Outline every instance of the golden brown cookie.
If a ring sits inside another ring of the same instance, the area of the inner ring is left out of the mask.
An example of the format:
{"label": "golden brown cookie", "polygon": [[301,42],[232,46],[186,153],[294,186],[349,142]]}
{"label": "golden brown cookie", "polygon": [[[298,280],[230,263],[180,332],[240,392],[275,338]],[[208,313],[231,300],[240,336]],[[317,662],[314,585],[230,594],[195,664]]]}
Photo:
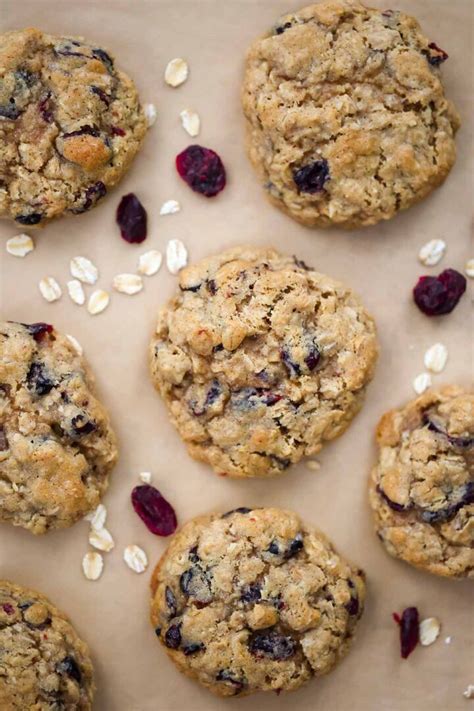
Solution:
{"label": "golden brown cookie", "polygon": [[59,334],[52,326],[42,323],[28,325],[4,321],[0,326],[0,520],[24,527],[36,534],[70,526],[97,506],[108,485],[108,476],[117,458],[116,440],[106,412],[95,395],[94,379],[88,365],[66,336]]}
{"label": "golden brown cookie", "polygon": [[176,535],[154,571],[152,582],[151,618],[155,631],[169,656],[181,671],[220,696],[246,695],[261,690],[295,690],[312,677],[326,674],[347,651],[363,608],[365,596],[364,572],[350,565],[336,553],[328,539],[318,531],[304,525],[296,514],[285,510],[240,508],[226,513],[199,517],[187,523]]}
{"label": "golden brown cookie", "polygon": [[310,226],[359,227],[387,219],[423,198],[445,179],[455,160],[454,134],[459,126],[458,114],[452,104],[445,98],[439,68],[448,55],[422,34],[419,24],[414,18],[396,11],[367,8],[355,0],[328,0],[280,18],[272,30],[254,42],[248,53],[242,95],[244,112],[247,120],[247,135],[249,155],[272,202],[298,221]]}
{"label": "golden brown cookie", "polygon": [[94,691],[93,668],[88,647],[78,636],[66,616],[41,594],[6,581],[0,581],[0,708],[4,711],[91,711]]}
{"label": "golden brown cookie", "polygon": [[380,448],[378,463],[373,469],[370,487],[370,500],[374,513],[376,532],[390,554],[431,573],[455,578],[474,577],[474,394],[456,386],[446,386],[438,390],[429,391],[398,410],[392,410],[383,416],[377,428],[377,441]]}
{"label": "golden brown cookie", "polygon": [[179,294],[161,310],[150,350],[152,380],[167,404],[171,418],[193,457],[208,462],[217,473],[240,477],[277,475],[301,459],[320,450],[324,441],[334,439],[344,431],[361,406],[366,386],[372,377],[377,355],[377,344],[373,320],[349,288],[314,270],[295,258],[281,255],[274,249],[236,248],[203,260],[179,273]]}
{"label": "golden brown cookie", "polygon": [[120,180],[140,147],[146,131],[146,123],[134,84],[127,75],[117,69],[111,55],[103,49],[80,38],[54,37],[32,28],[0,34],[0,216],[10,216],[20,224],[29,226],[45,222],[64,213],[78,214],[90,209]]}

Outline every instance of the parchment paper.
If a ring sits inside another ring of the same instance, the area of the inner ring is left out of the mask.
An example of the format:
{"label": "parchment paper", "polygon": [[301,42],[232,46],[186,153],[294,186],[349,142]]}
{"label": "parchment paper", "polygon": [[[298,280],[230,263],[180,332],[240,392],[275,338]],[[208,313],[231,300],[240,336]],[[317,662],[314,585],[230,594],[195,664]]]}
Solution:
{"label": "parchment paper", "polygon": [[[4,318],[29,322],[44,320],[79,338],[96,374],[102,398],[110,410],[120,443],[120,457],[105,501],[116,549],[105,557],[105,571],[99,582],[87,582],[81,572],[81,560],[87,549],[88,523],[37,538],[18,528],[0,525],[0,576],[43,591],[70,615],[77,629],[91,646],[97,672],[97,711],[214,711],[229,708],[287,711],[451,711],[467,708],[462,692],[474,679],[473,659],[472,588],[468,583],[438,579],[388,557],[374,534],[366,493],[366,479],[375,455],[372,432],[382,412],[413,397],[412,379],[423,370],[423,352],[437,340],[449,348],[448,367],[434,382],[468,382],[472,371],[472,343],[469,328],[470,297],[466,295],[451,316],[427,319],[411,303],[411,289],[420,274],[452,267],[462,270],[468,257],[472,204],[472,2],[465,0],[397,0],[394,6],[417,15],[427,35],[451,54],[442,69],[448,94],[458,105],[464,124],[458,136],[459,158],[445,185],[422,203],[387,223],[360,231],[310,230],[298,225],[267,203],[244,153],[239,91],[244,51],[255,35],[272,25],[279,14],[301,7],[295,0],[93,0],[0,0],[0,31],[34,25],[51,33],[84,35],[115,53],[119,64],[136,80],[143,101],[156,103],[160,115],[129,175],[99,207],[79,217],[62,219],[34,233],[37,249],[23,260],[5,254],[4,241],[25,229],[1,221],[1,311]],[[352,285],[378,320],[382,355],[364,407],[347,433],[322,451],[320,472],[309,471],[303,463],[275,481],[234,481],[217,477],[207,467],[190,460],[148,378],[146,353],[158,306],[173,293],[176,281],[163,267],[159,275],[146,279],[145,291],[134,297],[114,293],[108,310],[94,318],[64,295],[60,301],[48,305],[38,293],[38,279],[53,274],[65,289],[70,257],[84,254],[100,266],[100,286],[110,290],[114,274],[135,269],[138,254],[152,247],[164,251],[169,238],[182,238],[193,260],[241,242],[269,244],[294,253],[315,267]],[[263,694],[238,700],[220,700],[179,674],[160,648],[148,620],[148,584],[151,570],[167,543],[149,533],[133,511],[128,498],[142,470],[152,470],[155,483],[176,508],[180,523],[199,513],[245,505],[272,505],[292,508],[328,533],[340,551],[367,570],[368,605],[350,654],[333,673],[290,695]],[[227,167],[229,180],[225,191],[212,201],[193,194],[174,172],[174,155],[192,142],[180,125],[179,110],[197,109],[203,122],[198,142],[219,151]],[[433,646],[417,649],[407,661],[400,660],[397,629],[390,614],[409,605],[417,605],[422,617],[435,616],[442,622],[441,636]],[[113,217],[121,195],[134,190],[149,211],[149,239],[141,247],[123,243]],[[417,251],[429,239],[442,236],[449,246],[440,267],[428,269],[417,263]],[[165,63],[180,55],[190,61],[190,80],[176,91],[163,84]],[[124,546],[136,542],[148,552],[151,568],[140,577],[128,569],[121,558]],[[171,197],[182,202],[182,213],[160,218],[159,205]]]}

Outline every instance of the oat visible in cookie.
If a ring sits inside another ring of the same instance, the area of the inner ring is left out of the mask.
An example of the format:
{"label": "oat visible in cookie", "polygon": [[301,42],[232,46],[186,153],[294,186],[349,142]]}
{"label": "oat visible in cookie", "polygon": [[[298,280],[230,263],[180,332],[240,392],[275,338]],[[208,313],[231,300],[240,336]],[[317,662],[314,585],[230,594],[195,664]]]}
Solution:
{"label": "oat visible in cookie", "polygon": [[295,219],[309,226],[359,227],[387,219],[426,196],[446,178],[455,160],[454,135],[459,126],[459,117],[452,103],[445,98],[439,66],[448,56],[425,37],[416,19],[397,11],[366,8],[356,0],[328,0],[282,17],[268,33],[255,41],[248,52],[242,97],[247,124],[248,153],[271,201]]}
{"label": "oat visible in cookie", "polygon": [[456,578],[473,577],[474,565],[474,394],[456,386],[446,386],[438,390],[429,391],[399,410],[392,410],[383,416],[377,428],[377,439],[380,449],[378,463],[373,469],[370,488],[370,500],[374,513],[376,532],[389,553],[413,565],[436,574]]}
{"label": "oat visible in cookie", "polygon": [[225,513],[199,517],[187,523],[176,535],[155,569],[152,579],[151,619],[156,634],[178,669],[220,696],[242,696],[258,691],[287,691],[296,689],[310,679],[328,673],[348,650],[364,606],[365,593],[364,572],[345,562],[322,533],[302,523],[297,514],[277,509],[254,509],[242,507]]}
{"label": "oat visible in cookie", "polygon": [[312,269],[298,259],[282,255],[274,249],[236,248],[201,261],[181,271],[179,275],[179,293],[161,310],[150,348],[151,378],[165,401],[172,421],[188,447],[191,456],[209,463],[217,473],[238,477],[275,475],[283,472],[303,457],[317,454],[324,442],[341,435],[362,405],[365,389],[372,376],[377,356],[377,342],[373,320],[349,288]]}
{"label": "oat visible in cookie", "polygon": [[117,68],[111,55],[103,49],[80,38],[54,37],[32,28],[0,34],[0,216],[10,216],[20,224],[30,226],[44,223],[64,213],[80,214],[94,207],[121,178],[139,149],[146,132],[146,120],[133,82]]}
{"label": "oat visible in cookie", "polygon": [[0,324],[0,521],[13,523],[39,535],[51,529],[68,527],[97,507],[108,484],[108,476],[117,458],[116,441],[107,414],[95,394],[94,379],[87,364],[68,338],[46,323],[25,324],[5,322]]}
{"label": "oat visible in cookie", "polygon": [[88,647],[78,636],[67,617],[41,594],[6,581],[0,581],[0,708],[4,711],[56,711],[60,709],[67,711],[90,711],[95,690],[93,668]]}

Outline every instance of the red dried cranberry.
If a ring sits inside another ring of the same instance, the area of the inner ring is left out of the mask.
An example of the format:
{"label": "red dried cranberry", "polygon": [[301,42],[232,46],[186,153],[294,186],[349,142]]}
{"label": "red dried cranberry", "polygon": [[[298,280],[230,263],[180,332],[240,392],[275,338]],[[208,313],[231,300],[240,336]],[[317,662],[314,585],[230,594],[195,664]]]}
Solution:
{"label": "red dried cranberry", "polygon": [[169,536],[177,529],[177,520],[175,512],[171,505],[166,500],[156,488],[150,485],[140,485],[133,489],[131,497],[134,509],[150,531],[156,535],[163,536]]}
{"label": "red dried cranberry", "polygon": [[456,306],[466,289],[467,284],[465,277],[454,269],[446,269],[437,276],[421,276],[413,291],[414,299],[419,309],[424,313],[429,316],[446,314],[451,312]]}
{"label": "red dried cranberry", "polygon": [[408,607],[403,612],[401,618],[397,613],[393,613],[393,618],[400,628],[400,638],[401,658],[406,659],[416,647],[419,641],[419,617],[417,607]]}
{"label": "red dried cranberry", "polygon": [[40,342],[44,337],[46,333],[52,333],[54,329],[52,325],[42,322],[38,322],[31,324],[24,324],[28,331],[35,341]]}
{"label": "red dried cranberry", "polygon": [[449,55],[445,51],[439,47],[434,42],[430,42],[428,46],[428,50],[423,50],[426,55],[429,63],[434,66],[437,66],[448,59]]}
{"label": "red dried cranberry", "polygon": [[122,137],[126,135],[126,133],[122,128],[115,126],[111,126],[111,133],[115,136],[120,136]]}
{"label": "red dried cranberry", "polygon": [[116,220],[120,228],[122,238],[129,243],[140,243],[144,241],[147,235],[147,214],[143,206],[135,194],[131,193],[122,197],[117,209]]}
{"label": "red dried cranberry", "polygon": [[195,192],[199,192],[207,197],[211,197],[217,195],[226,186],[226,172],[223,164],[217,153],[210,149],[197,145],[190,145],[176,157],[176,167],[180,176]]}
{"label": "red dried cranberry", "polygon": [[2,605],[2,608],[7,615],[11,615],[15,612],[14,608],[11,604],[7,603],[6,603]]}

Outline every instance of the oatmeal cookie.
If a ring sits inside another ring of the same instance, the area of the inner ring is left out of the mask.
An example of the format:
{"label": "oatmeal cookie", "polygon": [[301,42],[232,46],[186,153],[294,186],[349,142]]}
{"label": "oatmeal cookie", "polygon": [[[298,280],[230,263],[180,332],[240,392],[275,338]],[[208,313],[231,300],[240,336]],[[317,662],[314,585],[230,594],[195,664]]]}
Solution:
{"label": "oatmeal cookie", "polygon": [[333,439],[342,433],[361,406],[365,389],[372,376],[377,355],[377,344],[373,320],[350,289],[293,258],[281,255],[275,249],[235,248],[186,268],[179,274],[179,293],[160,313],[150,350],[152,380],[164,399],[174,423],[193,457],[209,463],[217,473],[238,477],[277,475],[305,456],[317,454],[325,440]]}
{"label": "oatmeal cookie", "polygon": [[6,581],[0,581],[0,708],[4,711],[60,711],[87,711],[91,710],[94,691],[93,668],[88,647],[77,635],[67,617],[41,594]]}
{"label": "oatmeal cookie", "polygon": [[434,574],[456,578],[469,577],[474,579],[474,394],[456,386],[446,386],[438,390],[429,391],[398,410],[392,410],[383,416],[377,428],[377,439],[380,450],[378,462],[372,473],[370,488],[370,500],[375,520],[376,532],[390,554]]}
{"label": "oatmeal cookie", "polygon": [[146,121],[133,83],[127,75],[117,69],[110,54],[103,49],[78,38],[54,37],[32,28],[0,34],[0,216],[10,216],[20,224],[30,226],[45,222],[64,213],[82,213],[93,207],[122,177],[140,147],[146,131]]}
{"label": "oatmeal cookie", "polygon": [[249,155],[271,200],[289,215],[306,225],[322,227],[333,225],[350,228],[373,224],[389,218],[423,198],[446,178],[455,160],[454,135],[459,126],[459,117],[452,103],[445,98],[439,67],[448,55],[424,36],[416,19],[399,12],[366,8],[355,0],[327,0],[281,18],[270,32],[254,42],[248,53],[242,95],[243,107],[246,118]]}
{"label": "oatmeal cookie", "polygon": [[68,338],[60,334],[49,325],[42,323],[27,325],[3,321],[0,325],[0,521],[9,522],[39,534],[51,529],[68,527],[96,507],[108,485],[108,475],[117,458],[116,440],[106,412],[94,393],[94,379],[85,360],[78,354]]}
{"label": "oatmeal cookie", "polygon": [[285,510],[240,508],[226,513],[199,517],[187,523],[176,535],[155,569],[152,579],[151,618],[155,631],[170,657],[180,670],[217,694],[223,696],[245,695],[261,690],[294,690],[311,678],[327,673],[347,651],[363,608],[365,595],[364,572],[350,565],[336,553],[327,538],[317,530],[304,525],[296,514]]}

